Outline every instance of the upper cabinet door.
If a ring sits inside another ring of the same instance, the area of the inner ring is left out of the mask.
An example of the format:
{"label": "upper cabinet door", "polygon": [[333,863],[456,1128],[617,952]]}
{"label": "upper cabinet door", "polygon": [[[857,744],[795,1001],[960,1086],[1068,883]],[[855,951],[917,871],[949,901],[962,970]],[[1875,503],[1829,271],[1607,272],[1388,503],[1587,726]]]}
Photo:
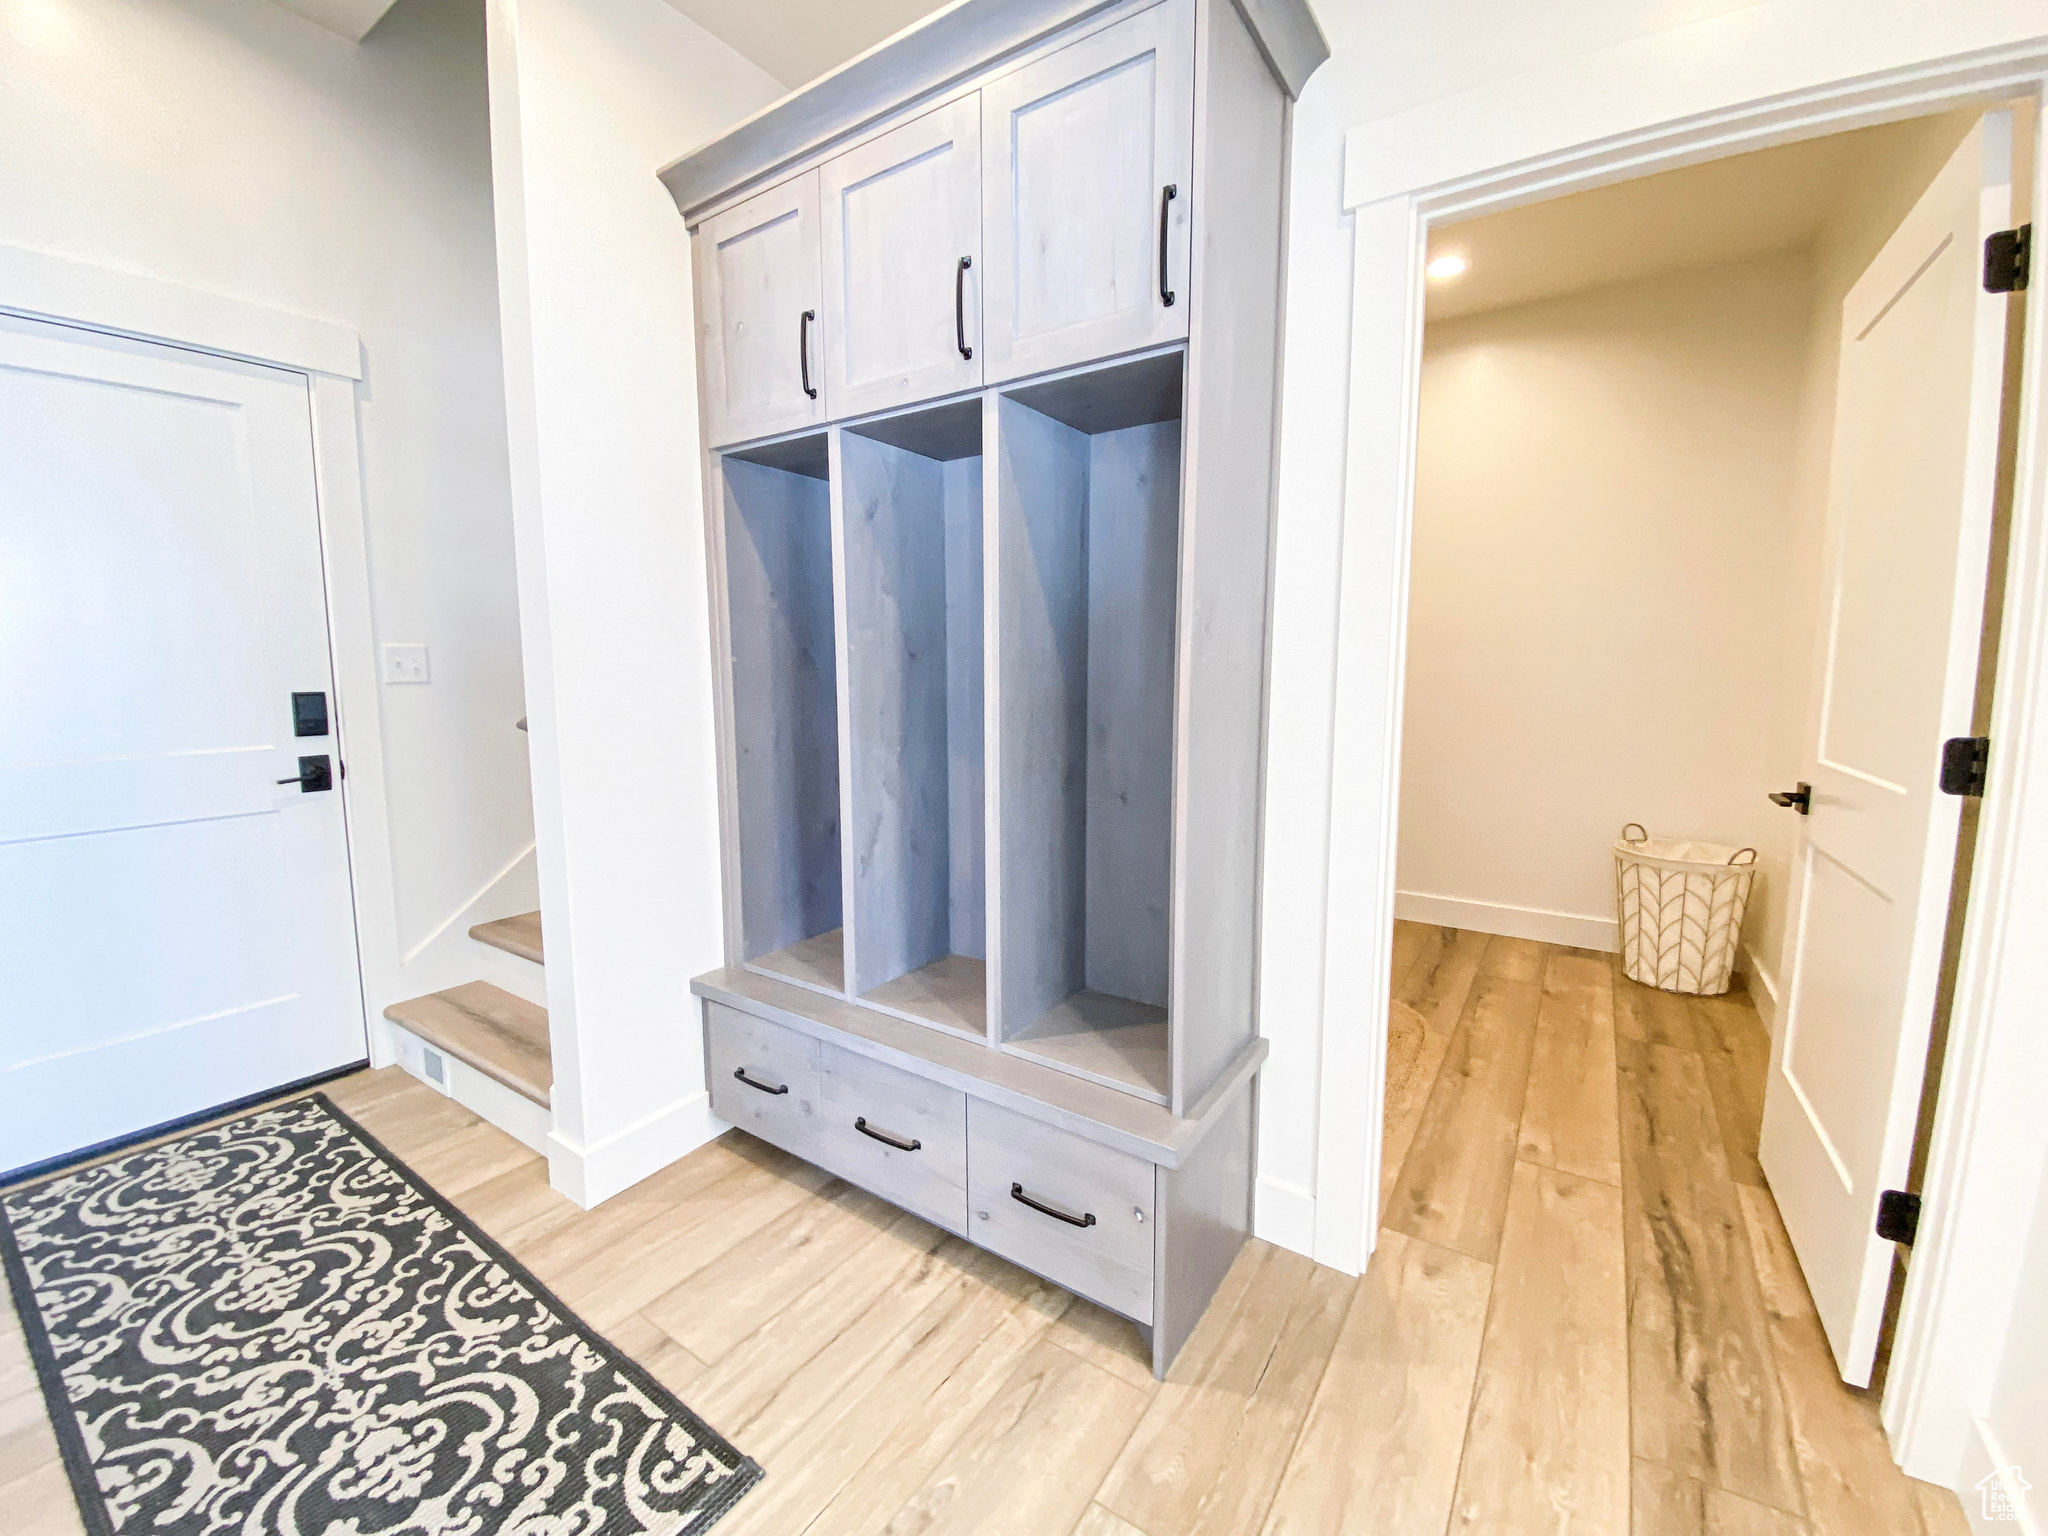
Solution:
{"label": "upper cabinet door", "polygon": [[979,101],[973,94],[902,125],[827,163],[821,170],[827,281],[834,322],[824,341],[833,415],[843,418],[981,385],[981,174]]}
{"label": "upper cabinet door", "polygon": [[819,173],[814,169],[708,220],[701,228],[696,254],[703,263],[703,372],[713,446],[718,446],[804,427],[826,420],[825,338],[833,326],[822,297],[819,227]]}
{"label": "upper cabinet door", "polygon": [[1187,335],[1192,148],[1194,0],[1167,0],[983,87],[988,286],[985,310],[986,374],[990,383],[1183,338]]}

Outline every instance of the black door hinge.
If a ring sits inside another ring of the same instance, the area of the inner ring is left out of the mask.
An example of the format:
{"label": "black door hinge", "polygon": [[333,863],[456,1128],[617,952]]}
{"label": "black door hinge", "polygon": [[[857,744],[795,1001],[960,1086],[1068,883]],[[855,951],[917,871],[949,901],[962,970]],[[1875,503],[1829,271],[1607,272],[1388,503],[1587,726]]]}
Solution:
{"label": "black door hinge", "polygon": [[1942,792],[1954,796],[1981,797],[1985,793],[1990,743],[1987,737],[1950,738],[1943,744],[1939,784]]}
{"label": "black door hinge", "polygon": [[1881,1193],[1876,1220],[1876,1233],[1880,1238],[1910,1247],[1914,1242],[1922,1203],[1920,1195],[1897,1190],[1886,1190]]}
{"label": "black door hinge", "polygon": [[1986,238],[1984,247],[1983,286],[1989,293],[2007,293],[2026,290],[2029,282],[2031,223],[2011,230],[2000,231]]}

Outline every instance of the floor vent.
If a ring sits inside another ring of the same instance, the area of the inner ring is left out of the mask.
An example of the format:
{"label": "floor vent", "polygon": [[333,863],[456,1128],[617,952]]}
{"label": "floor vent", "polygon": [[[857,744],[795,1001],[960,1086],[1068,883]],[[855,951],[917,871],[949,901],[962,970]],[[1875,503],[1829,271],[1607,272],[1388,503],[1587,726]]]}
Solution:
{"label": "floor vent", "polygon": [[432,1048],[422,1047],[423,1072],[426,1079],[445,1091],[448,1087],[445,1061],[442,1055]]}

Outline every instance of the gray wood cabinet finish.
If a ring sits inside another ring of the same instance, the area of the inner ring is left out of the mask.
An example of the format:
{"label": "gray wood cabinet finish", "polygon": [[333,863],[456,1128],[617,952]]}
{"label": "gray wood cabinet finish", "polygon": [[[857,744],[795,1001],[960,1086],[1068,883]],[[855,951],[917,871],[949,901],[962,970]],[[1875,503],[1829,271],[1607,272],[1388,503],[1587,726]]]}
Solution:
{"label": "gray wood cabinet finish", "polygon": [[967,1098],[963,1093],[822,1042],[818,1047],[820,1122],[817,1163],[958,1235],[967,1233]]}
{"label": "gray wood cabinet finish", "polygon": [[1169,1009],[1176,1023],[1176,1057],[1172,1101],[1178,1110],[1198,1101],[1256,1030],[1260,823],[1255,810],[1262,800],[1267,656],[1282,273],[1282,184],[1270,171],[1285,158],[1287,107],[1246,32],[1214,9],[1197,54],[1197,182],[1205,200],[1194,255],[1195,325],[1190,344],[1182,462],[1189,486],[1182,524],[1176,694],[1174,986]]}
{"label": "gray wood cabinet finish", "polygon": [[714,1003],[707,1005],[706,1037],[709,1092],[714,1113],[749,1132],[804,1157],[814,1157],[821,1145],[821,1083],[817,1068],[819,1042],[755,1016]]}
{"label": "gray wood cabinet finish", "polygon": [[693,978],[689,988],[698,997],[784,1026],[801,1034],[946,1085],[1095,1142],[1170,1169],[1186,1163],[1217,1122],[1214,1111],[1248,1088],[1269,1050],[1264,1039],[1254,1040],[1227,1074],[1187,1116],[1175,1116],[1166,1107],[1030,1059],[859,1004],[829,997],[754,971],[729,967]]}
{"label": "gray wood cabinet finish", "polygon": [[709,431],[714,445],[767,436],[828,419],[821,343],[828,326],[820,264],[819,179],[815,170],[762,193],[707,223],[694,248],[701,272],[700,350]]}
{"label": "gray wood cabinet finish", "polygon": [[[943,461],[848,431],[840,437],[839,516],[844,531],[851,766],[851,887],[857,915],[853,992],[943,1025],[985,1033],[986,1005],[966,990],[984,950],[982,497],[979,456]],[[935,966],[937,971],[905,987],[889,985]]]}
{"label": "gray wood cabinet finish", "polygon": [[1086,528],[1089,441],[1083,434],[1012,399],[999,398],[997,408],[997,740],[996,745],[1002,938],[997,1007],[1004,1034],[1029,1023],[1083,986],[1085,921],[1082,878],[1086,828]]}
{"label": "gray wood cabinet finish", "polygon": [[972,1102],[968,1109],[970,1235],[973,1241],[1143,1324],[1153,1322],[1155,1179],[1150,1163],[1113,1152],[985,1102]]}
{"label": "gray wood cabinet finish", "polygon": [[723,463],[729,661],[732,679],[735,779],[743,951],[748,960],[835,991],[841,984],[828,946],[806,943],[839,930],[842,918],[839,782],[838,667],[834,614],[828,483],[807,473],[728,456]]}
{"label": "gray wood cabinet finish", "polygon": [[[1138,8],[1127,0],[956,0],[895,37],[767,107],[714,141],[694,148],[661,170],[660,179],[693,230],[710,211],[922,104],[934,101],[1008,61],[1027,56],[1095,18]],[[1330,51],[1306,0],[1233,0],[1237,11],[1288,97],[1296,99]]]}
{"label": "gray wood cabinet finish", "polygon": [[[1300,0],[1120,0],[1068,10],[1052,0],[964,0],[878,50],[918,80],[848,116],[847,80],[881,78],[862,60],[673,169],[668,179],[695,230],[719,690],[727,968],[698,978],[718,1059],[780,1046],[791,1093],[765,1093],[714,1069],[713,1098],[770,1139],[1143,1322],[1163,1373],[1249,1230],[1253,1181],[1259,834],[1287,103],[1320,45]],[[747,322],[815,289],[810,380],[795,414],[778,357]],[[1010,45],[971,57],[942,49],[1000,13]],[[799,247],[790,271],[759,276],[775,245]],[[772,150],[799,119],[811,135],[801,153]]]}
{"label": "gray wood cabinet finish", "polygon": [[1190,210],[1194,200],[1192,161],[1194,0],[1165,0],[984,86],[984,185],[988,278],[985,322],[987,378],[996,382],[1167,342],[1187,335]]}
{"label": "gray wood cabinet finish", "polygon": [[824,333],[824,354],[834,414],[856,415],[971,389],[982,383],[982,202],[979,98],[971,92],[828,161],[821,169],[822,236],[833,323]]}

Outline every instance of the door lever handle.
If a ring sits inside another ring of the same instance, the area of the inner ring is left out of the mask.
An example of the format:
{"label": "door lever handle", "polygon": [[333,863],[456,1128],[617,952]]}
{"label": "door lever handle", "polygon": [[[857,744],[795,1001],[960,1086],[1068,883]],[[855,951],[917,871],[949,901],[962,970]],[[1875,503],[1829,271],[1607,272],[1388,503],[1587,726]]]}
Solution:
{"label": "door lever handle", "polygon": [[1771,792],[1766,796],[1771,802],[1781,807],[1796,809],[1801,816],[1810,815],[1811,805],[1811,785],[1801,781],[1793,792]]}
{"label": "door lever handle", "polygon": [[299,785],[303,794],[332,790],[332,780],[330,759],[328,755],[299,757],[300,773],[296,776],[275,781],[280,786],[294,784]]}

